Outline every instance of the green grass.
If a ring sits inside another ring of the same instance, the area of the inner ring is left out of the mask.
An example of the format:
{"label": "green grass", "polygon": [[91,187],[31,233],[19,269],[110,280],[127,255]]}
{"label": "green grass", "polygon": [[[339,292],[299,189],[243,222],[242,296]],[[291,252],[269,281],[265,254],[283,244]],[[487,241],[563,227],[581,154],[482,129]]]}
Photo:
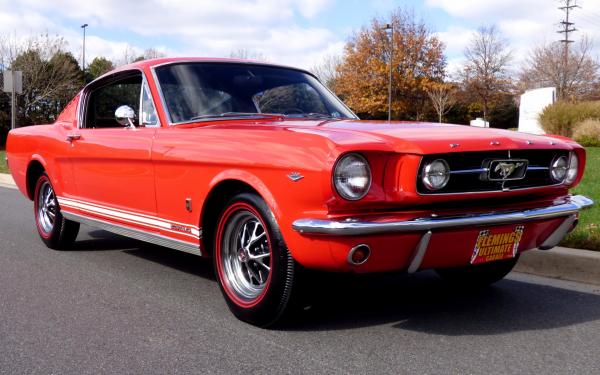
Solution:
{"label": "green grass", "polygon": [[595,205],[588,209],[581,212],[579,226],[560,244],[563,246],[582,249],[600,251],[600,147],[586,147],[587,155],[587,159],[586,168],[582,182],[572,192],[575,194],[581,194],[587,196],[595,201]]}
{"label": "green grass", "polygon": [[0,173],[9,173],[5,160],[5,152],[4,150],[0,150]]}

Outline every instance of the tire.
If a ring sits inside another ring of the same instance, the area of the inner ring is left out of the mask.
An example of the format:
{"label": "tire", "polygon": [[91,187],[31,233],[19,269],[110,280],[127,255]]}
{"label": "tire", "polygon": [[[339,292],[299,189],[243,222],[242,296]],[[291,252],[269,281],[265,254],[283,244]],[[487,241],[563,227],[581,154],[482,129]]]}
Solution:
{"label": "tire", "polygon": [[230,200],[219,217],[215,237],[214,265],[220,288],[229,308],[238,319],[256,326],[267,327],[279,322],[290,308],[292,290],[297,282],[296,265],[284,242],[277,223],[270,209],[257,194],[243,193],[237,195]]}
{"label": "tire", "polygon": [[58,202],[49,178],[47,174],[43,173],[37,181],[34,196],[34,211],[36,226],[39,234],[43,242],[51,249],[60,250],[69,249],[72,245],[76,238],[78,233],[80,224],[66,219],[62,216]]}
{"label": "tire", "polygon": [[490,285],[504,278],[514,267],[518,261],[520,254],[517,254],[514,258],[475,265],[471,265],[463,267],[436,269],[436,273],[445,281],[453,285],[471,288],[478,288]]}

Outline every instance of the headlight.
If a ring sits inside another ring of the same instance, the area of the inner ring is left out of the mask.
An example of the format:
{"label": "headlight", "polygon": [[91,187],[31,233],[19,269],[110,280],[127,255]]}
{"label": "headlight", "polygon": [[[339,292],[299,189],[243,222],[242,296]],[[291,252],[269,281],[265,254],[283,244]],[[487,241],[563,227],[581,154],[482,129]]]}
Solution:
{"label": "headlight", "polygon": [[334,172],[333,176],[335,188],[339,195],[348,200],[358,200],[364,197],[369,191],[371,184],[371,173],[369,165],[366,159],[359,154],[353,153],[344,156],[338,160],[334,168]]}
{"label": "headlight", "polygon": [[550,167],[550,175],[553,181],[558,183],[563,182],[567,173],[569,163],[566,156],[561,156],[554,159]]}
{"label": "headlight", "polygon": [[569,164],[568,169],[566,175],[565,183],[567,184],[571,184],[576,180],[578,173],[578,158],[575,152],[571,152],[570,155],[569,160]]}
{"label": "headlight", "polygon": [[442,159],[437,159],[433,161],[428,163],[423,167],[422,174],[422,181],[425,187],[430,190],[437,190],[441,189],[446,186],[450,178],[450,169],[447,162]]}

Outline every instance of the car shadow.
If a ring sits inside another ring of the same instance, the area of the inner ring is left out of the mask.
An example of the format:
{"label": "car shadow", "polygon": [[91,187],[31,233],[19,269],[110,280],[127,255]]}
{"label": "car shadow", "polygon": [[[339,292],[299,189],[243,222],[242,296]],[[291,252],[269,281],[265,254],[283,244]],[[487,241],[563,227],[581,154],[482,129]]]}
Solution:
{"label": "car shadow", "polygon": [[140,248],[124,250],[125,253],[168,267],[215,282],[216,278],[213,268],[211,259],[202,258],[196,255],[191,254],[155,245],[144,243]]}
{"label": "car shadow", "polygon": [[81,238],[74,242],[71,251],[119,251],[184,272],[211,280],[216,282],[211,260],[199,257],[195,255],[182,252],[119,235],[101,229],[83,228]]}
{"label": "car shadow", "polygon": [[386,324],[398,329],[450,336],[471,335],[493,335],[517,331],[542,330],[573,325],[600,319],[600,295],[581,292],[549,286],[506,279],[491,286],[472,290],[458,290],[447,285],[430,270],[412,275],[335,276],[333,283],[328,276],[329,283],[316,290],[313,304],[307,309],[293,317],[292,323],[284,330],[316,331],[338,330]]}
{"label": "car shadow", "polygon": [[[579,324],[600,319],[600,295],[533,283],[507,279],[485,288],[470,290],[460,290],[451,287],[440,280],[434,272],[426,271],[411,275],[399,273],[368,275],[338,274],[311,272],[304,275],[306,283],[304,293],[308,297],[296,308],[297,312],[283,325],[277,328],[284,331],[329,331],[353,329],[381,325],[388,325],[396,329],[451,336],[470,335],[494,335],[517,331],[542,330]],[[176,270],[207,279],[217,287],[211,260],[116,235],[99,229],[88,232],[90,238],[79,242],[78,247],[81,251],[94,250],[117,250]]]}
{"label": "car shadow", "polygon": [[134,239],[114,234],[104,230],[96,229],[86,230],[82,228],[81,232],[83,232],[73,244],[70,249],[72,251],[111,251],[135,248],[142,246],[145,246],[145,243]]}

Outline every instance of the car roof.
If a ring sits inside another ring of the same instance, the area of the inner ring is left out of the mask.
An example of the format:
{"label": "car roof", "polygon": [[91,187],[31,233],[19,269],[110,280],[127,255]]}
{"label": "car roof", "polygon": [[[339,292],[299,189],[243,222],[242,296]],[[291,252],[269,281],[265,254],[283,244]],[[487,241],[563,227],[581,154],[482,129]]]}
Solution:
{"label": "car roof", "polygon": [[296,67],[279,64],[263,61],[247,59],[225,58],[199,57],[169,57],[167,58],[157,58],[139,61],[119,67],[112,71],[113,72],[124,70],[128,70],[133,68],[142,69],[155,67],[161,65],[176,63],[195,62],[209,62],[232,63],[240,63],[272,66],[298,70],[310,73],[307,70]]}

